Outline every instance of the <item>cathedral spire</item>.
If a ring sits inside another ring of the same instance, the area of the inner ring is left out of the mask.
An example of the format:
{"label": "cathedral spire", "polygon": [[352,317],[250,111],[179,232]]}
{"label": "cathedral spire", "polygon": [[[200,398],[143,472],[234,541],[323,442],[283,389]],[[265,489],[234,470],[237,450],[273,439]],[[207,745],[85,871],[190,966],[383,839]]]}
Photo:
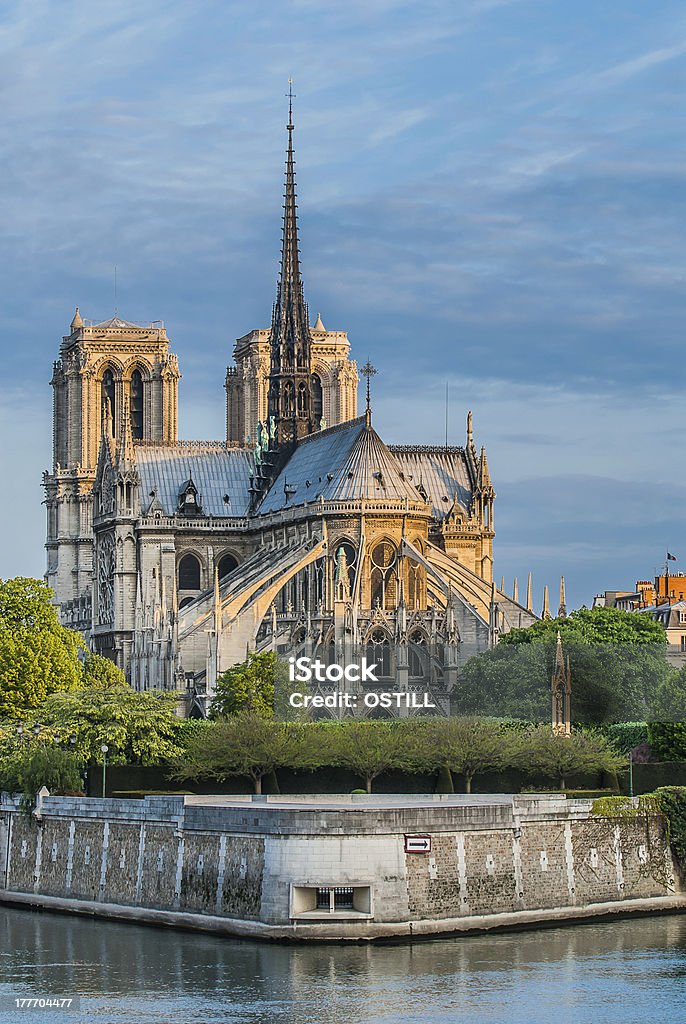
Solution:
{"label": "cathedral spire", "polygon": [[527,588],[526,607],[529,612],[533,612],[532,580],[532,574],[533,573],[529,572],[528,577]]}
{"label": "cathedral spire", "polygon": [[558,617],[565,618],[567,613],[566,608],[565,581],[563,576],[560,577],[560,593],[559,600]]}
{"label": "cathedral spire", "polygon": [[280,444],[291,444],[314,431],[311,371],[311,332],[300,272],[293,134],[293,99],[292,84],[289,80],[289,119],[286,127],[288,132],[280,272],[273,312],[270,339],[270,379],[268,403],[269,415],[274,417],[277,428],[277,439]]}

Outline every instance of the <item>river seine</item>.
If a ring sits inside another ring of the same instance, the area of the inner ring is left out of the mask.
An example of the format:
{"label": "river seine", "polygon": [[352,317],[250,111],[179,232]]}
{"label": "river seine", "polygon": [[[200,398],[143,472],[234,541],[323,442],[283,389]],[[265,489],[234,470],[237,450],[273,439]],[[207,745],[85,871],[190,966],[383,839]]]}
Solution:
{"label": "river seine", "polygon": [[[652,917],[529,932],[455,938],[379,946],[279,946],[0,907],[0,1022],[73,1021],[136,1024],[219,1022],[223,1024],[466,1024],[548,1024],[683,1024],[686,1019],[686,916]],[[79,996],[79,1010],[13,1009],[15,999],[44,999]]]}

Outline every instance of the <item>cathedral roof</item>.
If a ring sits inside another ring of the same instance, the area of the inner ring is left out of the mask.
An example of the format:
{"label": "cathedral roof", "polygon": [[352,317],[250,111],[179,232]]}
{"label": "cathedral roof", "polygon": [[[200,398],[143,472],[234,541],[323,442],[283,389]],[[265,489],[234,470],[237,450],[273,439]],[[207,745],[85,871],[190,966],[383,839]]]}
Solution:
{"label": "cathedral roof", "polygon": [[188,480],[192,479],[200,497],[203,516],[221,517],[246,515],[248,510],[250,481],[249,472],[253,465],[251,453],[241,448],[229,448],[217,443],[180,443],[175,446],[136,445],[135,453],[140,482],[141,503],[144,511],[153,503],[167,515],[174,515],[178,508],[179,494]]}
{"label": "cathedral roof", "polygon": [[421,506],[424,500],[413,484],[406,479],[396,459],[364,416],[302,439],[288,462],[275,481],[258,509],[259,513],[265,513],[322,499],[326,501],[375,500],[410,501]]}
{"label": "cathedral roof", "polygon": [[445,515],[450,509],[456,496],[461,506],[467,510],[471,501],[471,487],[465,452],[462,447],[416,446],[389,446],[390,451],[400,466],[406,479],[425,493],[428,501],[432,504],[433,514],[439,518]]}

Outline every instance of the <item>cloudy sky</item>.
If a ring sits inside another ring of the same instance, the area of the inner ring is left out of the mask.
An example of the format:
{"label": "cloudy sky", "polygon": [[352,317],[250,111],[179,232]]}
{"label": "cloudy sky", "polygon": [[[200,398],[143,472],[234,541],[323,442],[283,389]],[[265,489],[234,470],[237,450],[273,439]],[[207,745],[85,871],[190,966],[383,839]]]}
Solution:
{"label": "cloudy sky", "polygon": [[305,294],[328,328],[347,330],[356,356],[376,363],[374,423],[387,442],[442,442],[446,380],[449,384],[450,441],[462,442],[466,410],[473,408],[477,444],[486,444],[496,491],[496,577],[534,573],[536,600],[565,573],[571,605],[589,604],[597,590],[625,587],[653,574],[669,546],[686,569],[683,433],[685,287],[685,172],[686,8],[676,0],[345,0],[263,0],[257,3],[166,0],[25,0],[0,8],[0,219],[2,388],[0,392],[0,467],[5,488],[0,535],[0,576],[43,574],[44,527],[40,478],[51,459],[51,365],[77,304],[87,319],[112,315],[116,264],[119,314],[139,322],[164,319],[182,367],[180,435],[189,439],[223,436],[224,375],[235,338],[269,321],[277,271],[288,77],[296,84],[296,149]]}

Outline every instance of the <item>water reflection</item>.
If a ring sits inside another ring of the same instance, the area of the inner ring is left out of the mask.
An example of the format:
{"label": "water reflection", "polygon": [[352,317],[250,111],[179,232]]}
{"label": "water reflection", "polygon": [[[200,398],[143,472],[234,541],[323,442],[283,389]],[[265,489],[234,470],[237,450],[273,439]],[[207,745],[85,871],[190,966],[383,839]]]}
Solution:
{"label": "water reflection", "polygon": [[[0,908],[0,992],[4,995],[81,995],[82,1011],[59,1019],[147,1024],[173,1020],[177,1024],[199,1020],[261,1024],[276,1022],[349,1022],[353,1024],[433,1024],[526,1022],[617,1024],[649,1019],[669,1024],[686,1021],[686,916],[657,917],[539,931],[435,940],[410,945],[289,947],[265,945],[117,923]],[[47,1020],[46,1011],[24,1012],[14,1020]]]}

